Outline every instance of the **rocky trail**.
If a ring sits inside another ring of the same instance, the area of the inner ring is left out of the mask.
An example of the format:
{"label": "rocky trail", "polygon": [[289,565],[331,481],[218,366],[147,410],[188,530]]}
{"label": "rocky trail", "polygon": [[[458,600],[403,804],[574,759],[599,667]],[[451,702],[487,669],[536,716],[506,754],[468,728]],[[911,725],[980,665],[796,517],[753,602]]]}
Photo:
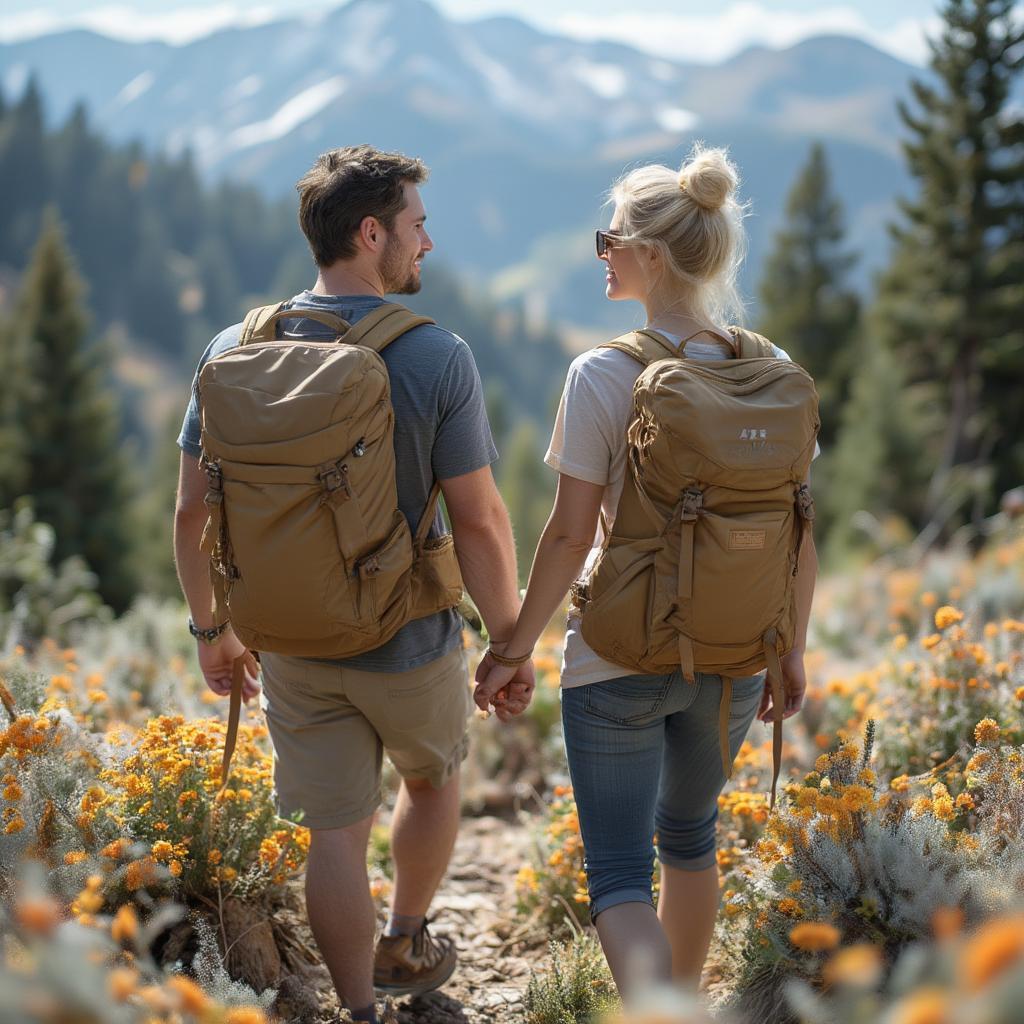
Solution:
{"label": "rocky trail", "polygon": [[[515,916],[514,880],[517,870],[528,858],[531,841],[529,830],[517,822],[495,817],[464,818],[448,873],[431,907],[432,931],[455,939],[460,961],[453,978],[440,990],[420,997],[397,999],[386,1019],[408,1024],[502,1024],[520,1019],[531,969],[541,965],[548,951],[542,938]],[[339,1019],[338,1005],[328,974],[320,962],[302,910],[301,889],[295,888],[274,924],[278,947],[284,947],[278,1011],[285,1020],[333,1023]]]}

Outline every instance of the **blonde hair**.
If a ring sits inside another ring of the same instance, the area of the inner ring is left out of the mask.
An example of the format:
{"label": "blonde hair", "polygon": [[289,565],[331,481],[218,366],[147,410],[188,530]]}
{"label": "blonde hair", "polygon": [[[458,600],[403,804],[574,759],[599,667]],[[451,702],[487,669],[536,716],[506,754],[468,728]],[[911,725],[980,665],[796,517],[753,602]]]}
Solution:
{"label": "blonde hair", "polygon": [[746,208],[735,196],[739,183],[739,173],[723,148],[707,148],[697,142],[679,171],[657,164],[635,168],[616,181],[610,196],[621,216],[620,232],[625,241],[649,244],[660,252],[665,269],[677,280],[683,293],[678,302],[686,301],[693,314],[715,324],[742,320],[743,306],[735,282],[747,245],[742,223]]}

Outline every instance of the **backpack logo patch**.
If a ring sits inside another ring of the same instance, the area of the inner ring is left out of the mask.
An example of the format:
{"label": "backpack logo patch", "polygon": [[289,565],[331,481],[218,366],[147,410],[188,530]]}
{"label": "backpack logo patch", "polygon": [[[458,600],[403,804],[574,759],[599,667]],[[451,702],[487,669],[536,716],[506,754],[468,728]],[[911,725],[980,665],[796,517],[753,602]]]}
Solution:
{"label": "backpack logo patch", "polygon": [[767,530],[729,530],[729,550],[759,550],[765,547]]}
{"label": "backpack logo patch", "polygon": [[767,428],[746,428],[741,430],[739,436],[741,440],[762,441],[767,439]]}

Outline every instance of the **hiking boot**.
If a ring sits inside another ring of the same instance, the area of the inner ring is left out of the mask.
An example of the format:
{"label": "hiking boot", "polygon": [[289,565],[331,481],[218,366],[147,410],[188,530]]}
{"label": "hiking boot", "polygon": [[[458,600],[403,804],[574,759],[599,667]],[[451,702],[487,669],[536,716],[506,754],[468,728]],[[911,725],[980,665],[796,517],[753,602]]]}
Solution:
{"label": "hiking boot", "polygon": [[431,936],[425,923],[415,935],[381,936],[376,948],[374,968],[374,989],[389,995],[417,995],[439,988],[450,978],[456,966],[457,956],[454,943],[450,938]]}

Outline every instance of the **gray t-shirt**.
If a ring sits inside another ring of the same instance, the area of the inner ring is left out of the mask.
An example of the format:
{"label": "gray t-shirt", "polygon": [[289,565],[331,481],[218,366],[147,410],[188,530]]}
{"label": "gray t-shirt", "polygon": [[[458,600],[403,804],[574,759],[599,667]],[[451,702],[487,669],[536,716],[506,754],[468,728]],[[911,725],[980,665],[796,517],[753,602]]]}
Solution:
{"label": "gray t-shirt", "polygon": [[[395,443],[398,504],[415,532],[434,481],[460,476],[493,463],[497,458],[487,418],[479,375],[470,348],[461,338],[435,325],[417,326],[384,349],[382,356],[389,372],[395,419]],[[408,622],[390,641],[370,652],[337,663],[367,671],[396,672],[414,669],[441,657],[461,643],[461,619],[454,609]],[[179,448],[196,458],[200,456],[201,419],[197,388],[198,374],[208,360],[238,345],[241,323],[218,333],[201,357],[178,441]],[[324,296],[305,291],[294,297],[289,306],[327,310],[353,323],[385,301],[375,296]],[[330,337],[330,330],[316,321],[297,317],[282,323],[282,337]],[[438,536],[446,531],[439,509],[429,536]]]}

